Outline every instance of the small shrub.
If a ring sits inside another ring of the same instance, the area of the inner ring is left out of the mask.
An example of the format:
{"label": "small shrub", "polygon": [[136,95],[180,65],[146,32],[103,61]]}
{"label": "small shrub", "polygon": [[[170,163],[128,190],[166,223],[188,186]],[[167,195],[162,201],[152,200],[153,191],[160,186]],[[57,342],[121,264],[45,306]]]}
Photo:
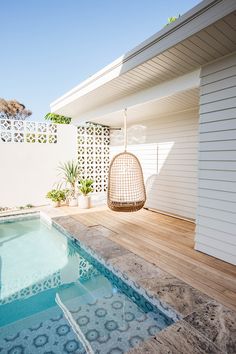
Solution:
{"label": "small shrub", "polygon": [[25,207],[25,208],[29,209],[35,207],[31,204],[27,204]]}
{"label": "small shrub", "polygon": [[54,189],[50,191],[49,191],[46,196],[46,198],[50,199],[54,202],[56,202],[65,201],[66,197],[64,190],[58,190]]}

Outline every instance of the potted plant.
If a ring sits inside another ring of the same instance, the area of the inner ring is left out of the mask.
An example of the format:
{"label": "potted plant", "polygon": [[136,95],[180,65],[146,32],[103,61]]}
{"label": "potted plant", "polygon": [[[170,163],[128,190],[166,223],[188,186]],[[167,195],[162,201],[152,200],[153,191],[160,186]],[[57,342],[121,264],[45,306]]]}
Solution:
{"label": "potted plant", "polygon": [[91,208],[90,207],[90,198],[89,194],[93,191],[92,183],[93,185],[93,180],[89,179],[81,179],[79,182],[79,191],[81,194],[79,197],[79,204],[80,208],[85,209]]}
{"label": "potted plant", "polygon": [[76,161],[69,161],[59,165],[59,170],[60,170],[62,174],[63,182],[64,182],[66,187],[68,186],[67,193],[67,197],[69,206],[77,206],[78,204],[77,191],[77,186],[79,175],[79,167]]}
{"label": "potted plant", "polygon": [[51,201],[51,205],[54,207],[59,207],[61,202],[61,201],[65,201],[66,197],[64,191],[55,189],[53,189],[47,193],[46,198],[50,199]]}

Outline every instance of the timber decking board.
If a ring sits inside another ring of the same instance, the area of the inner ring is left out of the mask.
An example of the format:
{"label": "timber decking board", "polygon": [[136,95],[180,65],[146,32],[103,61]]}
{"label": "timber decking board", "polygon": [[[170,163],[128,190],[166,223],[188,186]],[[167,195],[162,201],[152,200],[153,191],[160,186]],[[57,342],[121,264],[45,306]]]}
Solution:
{"label": "timber decking board", "polygon": [[85,212],[71,216],[87,226],[101,225],[111,230],[115,233],[110,239],[150,262],[154,263],[159,267],[179,278],[230,308],[236,310],[236,267],[228,263],[194,250],[195,224],[187,221],[143,209],[135,213],[119,213],[113,212],[106,208],[95,208]]}

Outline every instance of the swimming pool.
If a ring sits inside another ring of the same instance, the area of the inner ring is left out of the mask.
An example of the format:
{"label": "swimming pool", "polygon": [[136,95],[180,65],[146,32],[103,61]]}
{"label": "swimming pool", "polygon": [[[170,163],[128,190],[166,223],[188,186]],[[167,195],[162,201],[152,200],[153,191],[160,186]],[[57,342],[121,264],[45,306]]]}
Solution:
{"label": "swimming pool", "polygon": [[173,323],[173,320],[164,314],[141,294],[113,273],[84,249],[74,240],[69,238],[54,227],[46,223],[37,216],[31,216],[26,218],[10,219],[0,225],[0,352],[12,354],[57,353],[121,354]]}

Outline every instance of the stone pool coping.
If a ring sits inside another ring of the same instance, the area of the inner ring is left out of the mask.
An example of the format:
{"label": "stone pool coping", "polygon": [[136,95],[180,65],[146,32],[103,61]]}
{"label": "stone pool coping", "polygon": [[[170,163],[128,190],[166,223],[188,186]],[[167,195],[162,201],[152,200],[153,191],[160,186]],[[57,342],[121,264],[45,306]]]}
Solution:
{"label": "stone pool coping", "polygon": [[[79,241],[79,244],[107,267],[141,293],[164,312],[175,320],[175,323],[163,330],[155,336],[151,337],[127,353],[132,354],[175,354],[179,353],[183,354],[212,353],[231,354],[236,353],[236,312],[228,308],[216,301],[179,279],[173,276],[151,263],[150,263],[114,242],[108,237],[112,236],[113,232],[100,225],[88,227],[84,225],[70,215],[56,209],[47,208],[39,212],[43,218],[65,233],[69,236]],[[20,213],[24,217],[28,213]],[[36,214],[40,214],[37,210]]]}

